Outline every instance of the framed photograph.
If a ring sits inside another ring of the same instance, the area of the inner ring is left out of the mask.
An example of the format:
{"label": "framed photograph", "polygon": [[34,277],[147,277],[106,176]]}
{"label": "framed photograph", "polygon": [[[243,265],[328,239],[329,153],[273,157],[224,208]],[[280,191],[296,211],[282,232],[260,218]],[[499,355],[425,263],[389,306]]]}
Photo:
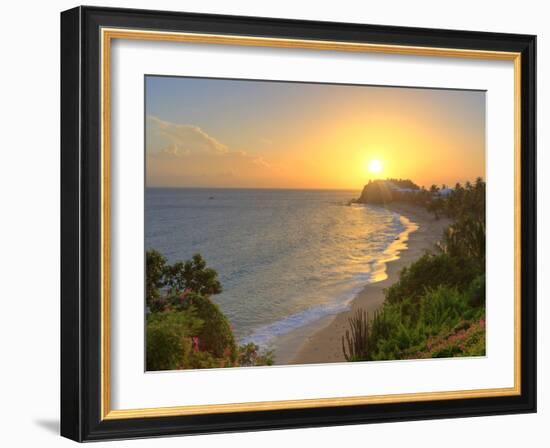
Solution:
{"label": "framed photograph", "polygon": [[536,412],[536,347],[535,36],[88,7],[79,7],[61,13],[61,233],[62,239],[61,434],[76,441]]}

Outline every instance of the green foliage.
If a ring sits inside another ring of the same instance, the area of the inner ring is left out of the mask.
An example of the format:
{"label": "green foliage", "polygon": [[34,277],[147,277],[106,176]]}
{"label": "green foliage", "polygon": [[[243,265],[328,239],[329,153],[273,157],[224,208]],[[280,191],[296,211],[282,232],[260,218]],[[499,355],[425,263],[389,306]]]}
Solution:
{"label": "green foliage", "polygon": [[273,365],[273,352],[260,352],[258,345],[250,344],[238,348],[230,323],[218,305],[209,298],[213,295],[220,293],[222,289],[215,270],[208,268],[203,258],[198,253],[190,260],[169,265],[165,257],[156,250],[148,250],[146,256],[146,301],[148,310],[146,336],[147,370],[163,370],[212,368],[236,366]]}
{"label": "green foliage", "polygon": [[[352,361],[363,360],[368,359],[370,350],[369,342],[369,320],[368,313],[362,310],[357,310],[355,314],[348,319],[351,331],[346,330],[345,339],[342,335],[342,348],[346,361]],[[346,349],[346,343],[348,348]]]}
{"label": "green foliage", "polygon": [[485,273],[476,277],[472,282],[469,287],[468,292],[469,301],[470,306],[475,307],[484,307],[486,300],[486,288]]}
{"label": "green foliage", "polygon": [[192,259],[184,262],[176,262],[171,266],[167,266],[165,273],[165,285],[172,290],[181,291],[188,290],[204,296],[209,296],[221,293],[222,290],[221,285],[217,278],[217,271],[206,267],[206,263],[200,254],[194,254]]}
{"label": "green foliage", "polygon": [[440,219],[440,215],[442,214],[445,207],[445,202],[443,198],[436,196],[431,198],[426,202],[426,206],[427,210],[433,213],[436,219]]}
{"label": "green foliage", "polygon": [[[484,346],[481,338],[482,330],[477,331],[475,343],[470,344],[466,347],[456,341],[469,335],[464,331],[471,327],[473,323],[483,319],[484,313],[483,307],[473,306],[472,293],[475,291],[479,292],[480,279],[476,278],[463,293],[456,288],[442,285],[426,291],[417,301],[407,298],[395,303],[386,303],[380,312],[376,313],[370,325],[368,351],[355,359],[348,356],[347,360],[384,360],[423,357],[420,353],[429,356],[478,356],[484,354]],[[454,341],[455,348],[448,344],[447,340]],[[433,340],[441,340],[437,345]]]}
{"label": "green foliage", "polygon": [[229,322],[217,304],[199,294],[192,294],[189,299],[191,306],[196,308],[198,317],[203,320],[204,324],[199,334],[199,347],[201,351],[206,351],[218,358],[226,358],[229,364],[234,364],[237,357],[237,348],[234,336]]}
{"label": "green foliage", "polygon": [[161,289],[165,286],[165,282],[164,278],[167,265],[167,261],[165,257],[156,250],[151,250],[146,252],[146,303],[151,311],[160,311],[166,306],[161,296]]}
{"label": "green foliage", "polygon": [[471,281],[480,274],[479,263],[471,258],[452,256],[446,253],[436,254],[427,253],[409,266],[403,269],[400,273],[399,281],[395,283],[385,291],[386,297],[386,301],[390,303],[398,303],[406,299],[417,300],[429,289],[433,289],[440,285],[455,287],[459,290],[462,290],[470,285]]}
{"label": "green foliage", "polygon": [[179,262],[169,265],[166,258],[159,252],[153,249],[146,252],[146,302],[151,312],[162,311],[169,305],[168,297],[175,297],[185,291],[197,293],[208,297],[220,293],[222,289],[215,270],[206,267],[206,263],[200,254],[195,254],[192,259],[185,262]]}
{"label": "green foliage", "polygon": [[470,308],[468,304],[469,300],[466,294],[458,292],[457,288],[450,288],[447,286],[440,286],[435,289],[427,292],[422,299],[420,303],[420,316],[419,320],[424,328],[424,333],[431,336],[438,334],[443,330],[450,330],[456,325],[465,317]]}
{"label": "green foliage", "polygon": [[463,351],[462,356],[484,356],[486,353],[485,349],[486,345],[486,334],[484,326],[482,323],[484,321],[480,320],[477,324],[470,327],[469,335],[465,340],[463,344],[462,351]]}
{"label": "green foliage", "polygon": [[486,232],[484,220],[479,220],[466,215],[447,228],[444,234],[443,239],[439,245],[440,250],[444,253],[454,258],[469,259],[475,262],[479,269],[484,269],[485,265],[485,238]]}
{"label": "green foliage", "polygon": [[446,215],[455,220],[461,219],[466,217],[485,222],[485,217],[486,213],[485,206],[486,184],[481,178],[477,178],[474,184],[467,182],[464,187],[457,183],[452,193],[445,199],[445,204],[444,208]]}
{"label": "green foliage", "polygon": [[474,184],[466,183],[465,188],[458,183],[452,192],[443,202],[441,209],[448,216],[455,221],[446,230],[439,246],[440,250],[452,257],[469,259],[476,263],[480,272],[484,272],[485,267],[486,235],[486,209],[485,205],[486,185],[480,177]]}
{"label": "green foliage", "polygon": [[242,367],[261,366],[268,366],[273,365],[274,361],[273,356],[273,351],[269,350],[264,352],[260,351],[259,346],[253,343],[249,343],[240,346],[238,350],[238,365]]}
{"label": "green foliage", "polygon": [[[464,227],[464,231],[470,232],[477,231],[482,227],[484,232],[485,220],[485,198],[486,184],[481,178],[477,178],[474,184],[468,182],[463,186],[458,182],[450,192],[446,185],[433,185],[428,189],[420,187],[408,179],[390,179],[369,181],[365,186],[359,198],[351,202],[378,204],[387,204],[393,202],[402,202],[421,206],[433,213],[436,219],[446,216],[458,222],[457,229]],[[470,224],[459,225],[460,220],[470,221]]]}
{"label": "green foliage", "polygon": [[147,370],[153,371],[158,370],[170,370],[184,368],[188,367],[189,358],[192,352],[192,337],[198,334],[203,323],[200,319],[196,317],[194,310],[191,308],[185,311],[165,313],[152,313],[147,317],[146,328],[146,360]]}

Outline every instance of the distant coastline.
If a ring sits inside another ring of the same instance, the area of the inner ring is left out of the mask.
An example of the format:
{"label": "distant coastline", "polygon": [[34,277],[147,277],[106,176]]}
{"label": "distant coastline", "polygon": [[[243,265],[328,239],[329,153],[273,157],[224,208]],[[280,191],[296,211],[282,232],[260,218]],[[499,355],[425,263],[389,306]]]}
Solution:
{"label": "distant coastline", "polygon": [[384,289],[390,286],[398,280],[400,270],[417,259],[427,250],[431,250],[440,239],[445,228],[452,222],[448,219],[435,219],[433,215],[423,207],[411,204],[394,202],[383,206],[389,210],[399,214],[417,226],[415,230],[408,229],[404,247],[399,248],[397,258],[386,260],[386,279],[366,284],[362,291],[357,294],[353,300],[349,309],[335,315],[325,317],[315,322],[295,330],[281,337],[274,343],[275,359],[277,365],[345,362],[341,346],[341,337],[348,327],[348,319],[356,310],[361,308],[372,314],[381,307],[384,301]]}

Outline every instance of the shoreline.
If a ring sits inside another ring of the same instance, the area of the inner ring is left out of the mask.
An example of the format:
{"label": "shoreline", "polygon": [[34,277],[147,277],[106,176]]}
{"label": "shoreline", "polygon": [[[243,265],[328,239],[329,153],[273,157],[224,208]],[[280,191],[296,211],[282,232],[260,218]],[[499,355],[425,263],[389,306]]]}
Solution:
{"label": "shoreline", "polygon": [[[385,298],[383,291],[398,280],[401,269],[416,260],[427,250],[433,249],[434,245],[440,240],[444,229],[452,222],[448,219],[444,218],[436,220],[431,213],[421,207],[413,205],[400,203],[394,203],[385,207],[391,211],[399,214],[410,222],[408,230],[404,231],[395,242],[398,247],[391,252],[398,254],[385,261],[385,278],[368,284],[353,298],[349,309],[337,314],[328,316],[292,331],[280,337],[274,342],[273,347],[275,354],[275,365],[309,364],[339,362],[345,362],[341,346],[341,339],[345,332],[349,328],[348,319],[357,309],[361,308],[365,310],[371,315],[382,306]],[[405,241],[400,240],[403,233],[407,233]],[[414,225],[417,229],[412,229],[410,225]]]}

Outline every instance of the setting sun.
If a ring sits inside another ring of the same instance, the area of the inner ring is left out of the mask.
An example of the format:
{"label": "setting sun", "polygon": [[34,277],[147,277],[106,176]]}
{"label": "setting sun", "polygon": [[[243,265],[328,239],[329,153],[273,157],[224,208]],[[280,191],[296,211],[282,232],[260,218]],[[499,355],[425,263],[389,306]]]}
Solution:
{"label": "setting sun", "polygon": [[149,98],[146,121],[147,186],[162,187],[268,188],[315,189],[361,189],[365,181],[386,178],[409,178],[419,185],[463,183],[484,174],[485,117],[485,96],[482,92],[321,84],[147,76],[146,92]]}
{"label": "setting sun", "polygon": [[379,174],[382,170],[383,166],[380,160],[375,159],[368,161],[368,169],[369,173],[375,174]]}

